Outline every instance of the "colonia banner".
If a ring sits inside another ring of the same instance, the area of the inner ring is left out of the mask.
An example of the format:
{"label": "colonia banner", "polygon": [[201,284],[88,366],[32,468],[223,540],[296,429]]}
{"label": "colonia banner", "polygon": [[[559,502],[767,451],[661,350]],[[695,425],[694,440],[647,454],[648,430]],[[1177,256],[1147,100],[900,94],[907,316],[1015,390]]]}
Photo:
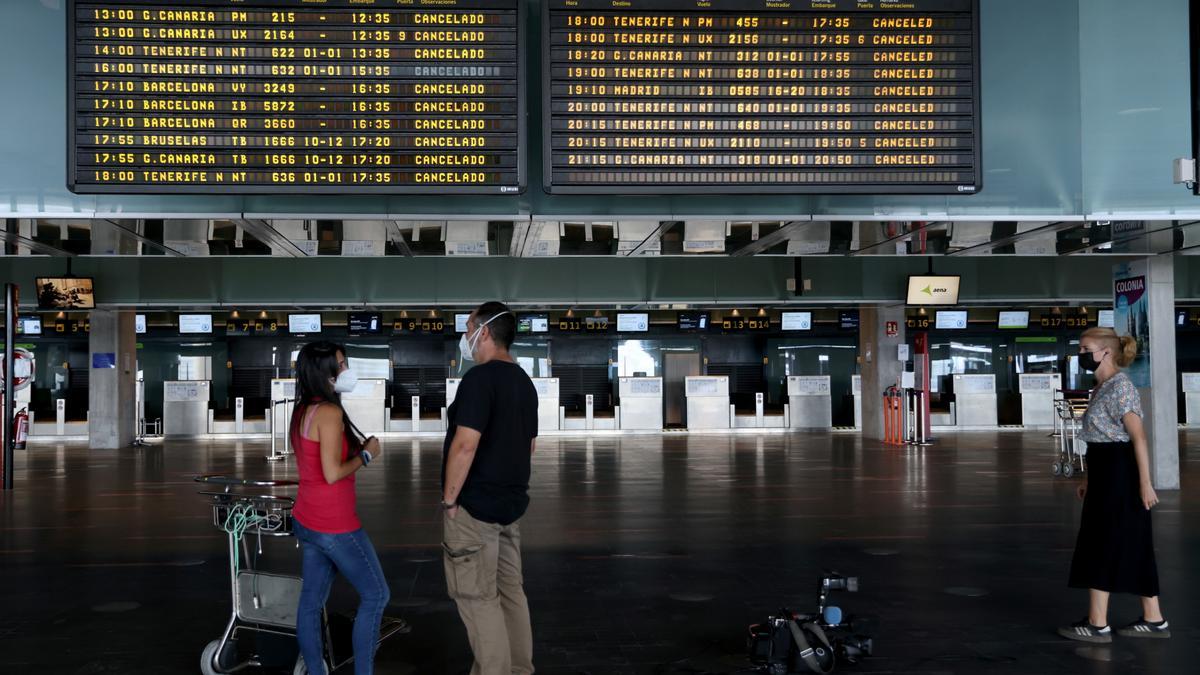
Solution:
{"label": "colonia banner", "polygon": [[1114,329],[1120,335],[1131,335],[1137,340],[1138,354],[1135,360],[1126,370],[1134,385],[1141,388],[1150,387],[1150,338],[1148,276],[1148,267],[1146,261],[1135,261],[1115,265],[1113,271],[1113,289]]}

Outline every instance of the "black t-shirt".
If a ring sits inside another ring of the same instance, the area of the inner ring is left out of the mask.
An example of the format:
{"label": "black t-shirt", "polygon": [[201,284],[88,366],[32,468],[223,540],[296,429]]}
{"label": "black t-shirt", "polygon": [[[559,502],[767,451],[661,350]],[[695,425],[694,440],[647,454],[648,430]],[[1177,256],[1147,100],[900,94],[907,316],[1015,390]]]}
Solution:
{"label": "black t-shirt", "polygon": [[509,525],[524,515],[529,502],[528,491],[531,468],[531,445],[538,431],[538,396],[532,381],[520,366],[507,361],[490,361],[470,369],[460,381],[454,403],[448,408],[448,429],[444,447],[442,478],[444,486],[450,447],[459,425],[478,431],[482,434],[474,460],[457,501],[473,517],[484,522]]}

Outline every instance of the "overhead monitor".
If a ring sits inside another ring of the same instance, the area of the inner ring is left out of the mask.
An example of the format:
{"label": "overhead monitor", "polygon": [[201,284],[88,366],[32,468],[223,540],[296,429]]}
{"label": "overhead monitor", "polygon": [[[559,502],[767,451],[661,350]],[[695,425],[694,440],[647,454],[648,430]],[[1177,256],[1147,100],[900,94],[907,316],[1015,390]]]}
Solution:
{"label": "overhead monitor", "polygon": [[709,314],[705,312],[681,312],[677,314],[677,328],[681,331],[696,331],[707,330],[709,327]]}
{"label": "overhead monitor", "polygon": [[347,324],[349,336],[364,336],[379,335],[383,333],[382,314],[378,312],[352,312],[348,314]]}
{"label": "overhead monitor", "polygon": [[959,298],[960,276],[953,276],[915,275],[908,278],[906,304],[911,305],[925,306],[944,305],[958,305]]}
{"label": "overhead monitor", "polygon": [[468,324],[470,313],[457,313],[454,315],[455,321],[455,331],[458,333],[466,333],[468,330]]}
{"label": "overhead monitor", "polygon": [[297,335],[307,335],[320,334],[322,331],[322,318],[320,314],[290,314],[288,317],[288,329],[290,334]]}
{"label": "overhead monitor", "polygon": [[40,316],[22,316],[17,318],[16,329],[17,335],[32,336],[40,336],[42,333],[42,320]]}
{"label": "overhead monitor", "polygon": [[1114,310],[1098,310],[1097,326],[1101,327],[1114,328]]}
{"label": "overhead monitor", "polygon": [[1188,324],[1189,314],[1189,310],[1182,309],[1176,311],[1176,321],[1177,327],[1183,327]]}
{"label": "overhead monitor", "polygon": [[516,0],[70,0],[66,3],[68,188],[78,193],[462,193],[509,194],[522,191],[525,179],[524,1]]}
{"label": "overhead monitor", "polygon": [[647,332],[649,328],[649,318],[647,313],[619,313],[617,316],[617,331],[622,333],[633,332]]}
{"label": "overhead monitor", "polygon": [[839,313],[839,329],[846,330],[857,330],[859,327],[859,312],[856,310],[841,310]]}
{"label": "overhead monitor", "polygon": [[804,331],[811,330],[812,326],[812,312],[782,312],[782,331]]}
{"label": "overhead monitor", "polygon": [[959,330],[967,328],[968,320],[968,313],[964,310],[944,310],[936,312],[935,321],[935,328],[941,330]]}
{"label": "overhead monitor", "polygon": [[211,334],[213,331],[213,320],[211,314],[182,314],[178,316],[179,324],[179,330],[180,334]]}
{"label": "overhead monitor", "polygon": [[1030,312],[1026,311],[1000,311],[998,317],[998,328],[1003,329],[1024,329],[1028,328]]}
{"label": "overhead monitor", "polygon": [[135,314],[135,334],[145,334],[147,331],[147,323],[145,314]]}
{"label": "overhead monitor", "polygon": [[982,185],[978,0],[751,2],[744,0],[543,0],[543,176],[549,192],[634,193],[931,193],[971,195]]}
{"label": "overhead monitor", "polygon": [[40,277],[36,279],[37,298],[39,309],[50,310],[71,310],[94,309],[95,305],[93,278],[79,277],[53,278]]}
{"label": "overhead monitor", "polygon": [[517,332],[522,334],[545,333],[549,331],[549,320],[547,314],[525,314],[519,316],[517,324]]}

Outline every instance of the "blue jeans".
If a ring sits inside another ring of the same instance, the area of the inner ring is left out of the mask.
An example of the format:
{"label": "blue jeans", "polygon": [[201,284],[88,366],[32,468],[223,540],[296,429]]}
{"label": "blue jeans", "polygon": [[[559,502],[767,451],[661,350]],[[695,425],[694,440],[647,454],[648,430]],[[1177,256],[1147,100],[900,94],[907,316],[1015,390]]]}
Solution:
{"label": "blue jeans", "polygon": [[390,593],[374,548],[363,529],[341,534],[327,534],[314,531],[294,522],[295,537],[303,543],[302,586],[297,619],[297,640],[305,663],[311,675],[325,675],[324,644],[321,617],[336,573],[341,572],[355,588],[361,599],[354,622],[352,637],[355,675],[371,675],[384,610],[390,598]]}

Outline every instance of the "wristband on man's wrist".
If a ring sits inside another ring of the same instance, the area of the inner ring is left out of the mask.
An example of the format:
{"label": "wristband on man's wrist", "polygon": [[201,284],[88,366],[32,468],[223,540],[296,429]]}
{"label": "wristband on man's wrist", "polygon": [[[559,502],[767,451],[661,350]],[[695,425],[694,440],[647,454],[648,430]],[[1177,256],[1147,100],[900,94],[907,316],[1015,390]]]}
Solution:
{"label": "wristband on man's wrist", "polygon": [[442,509],[447,511],[455,508],[458,506],[457,503],[447,502],[443,499],[441,503]]}

